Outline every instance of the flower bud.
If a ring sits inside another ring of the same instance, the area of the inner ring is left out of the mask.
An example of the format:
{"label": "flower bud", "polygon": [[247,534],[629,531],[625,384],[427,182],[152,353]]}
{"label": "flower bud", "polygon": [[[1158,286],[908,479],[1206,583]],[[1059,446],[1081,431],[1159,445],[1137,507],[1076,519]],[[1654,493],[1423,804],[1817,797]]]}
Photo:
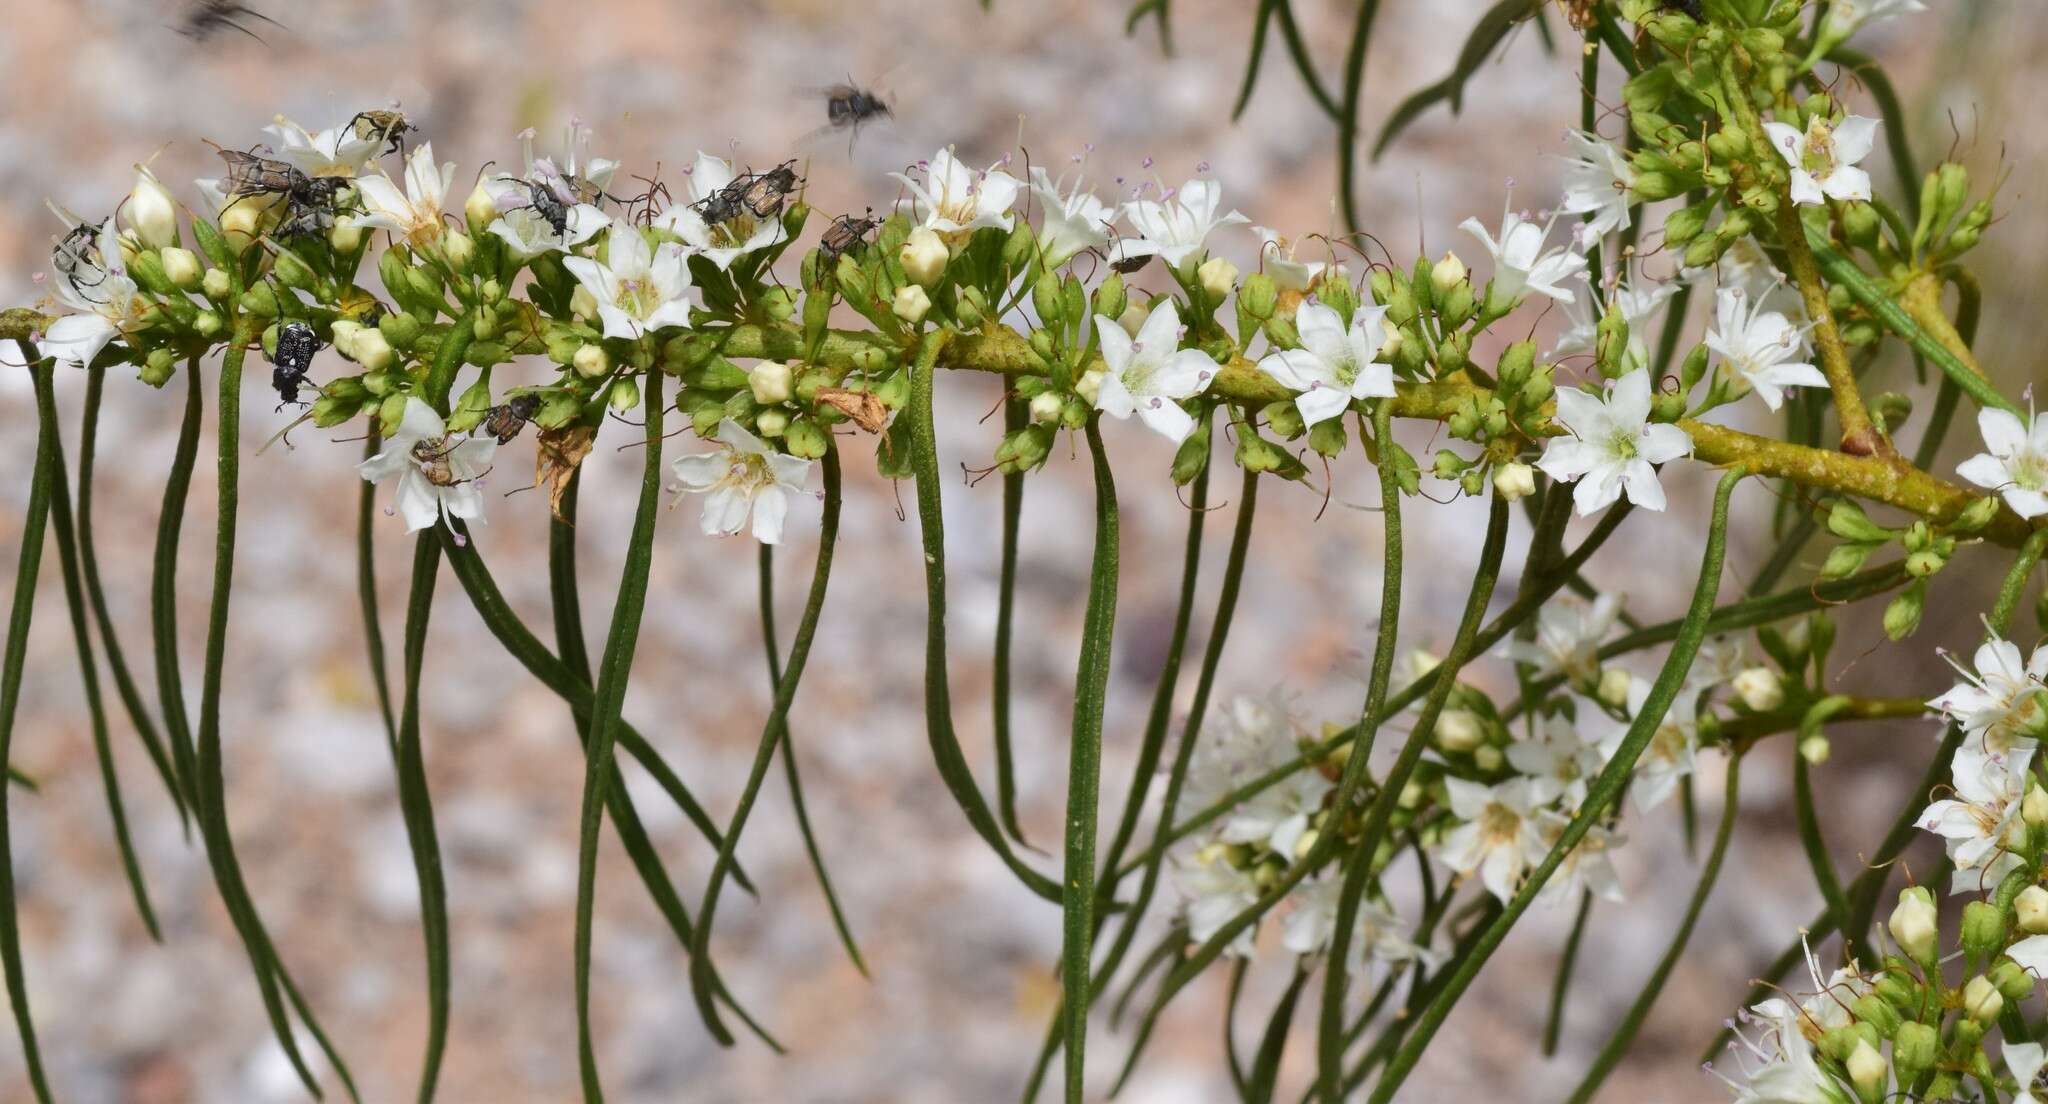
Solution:
{"label": "flower bud", "polygon": [[176,246],[162,248],[160,255],[164,275],[169,282],[181,290],[190,291],[199,289],[202,283],[202,270],[198,257],[193,252]]}
{"label": "flower bud", "polygon": [[395,360],[395,352],[380,330],[374,329],[363,329],[356,336],[352,346],[352,357],[367,371],[381,371],[389,368]]}
{"label": "flower bud", "polygon": [[2030,785],[2022,805],[2022,816],[2025,822],[2031,826],[2048,825],[2048,790],[2044,790],[2039,784]]}
{"label": "flower bud", "polygon": [[1264,273],[1255,273],[1245,279],[1239,291],[1239,303],[1250,317],[1263,321],[1272,317],[1278,305],[1279,291],[1273,278]]}
{"label": "flower bud", "polygon": [[1092,408],[1097,404],[1104,373],[1099,369],[1091,369],[1086,371],[1076,380],[1074,388],[1076,394]]}
{"label": "flower bud", "polygon": [[1979,975],[1970,979],[1964,988],[1964,1009],[1971,1018],[1983,1024],[1988,1024],[1997,1018],[2004,1008],[2004,998],[1990,978],[1984,975]]}
{"label": "flower bud", "polygon": [[1902,1015],[1893,1005],[1874,992],[1868,992],[1857,998],[1852,1004],[1850,1010],[1856,1021],[1871,1025],[1881,1037],[1889,1039],[1895,1034],[1902,1021]]}
{"label": "flower bud", "polygon": [[1746,669],[1739,673],[1732,682],[1732,688],[1740,700],[1753,711],[1768,712],[1783,704],[1784,696],[1782,682],[1777,673],[1769,668],[1759,666]]}
{"label": "flower bud", "polygon": [[1900,1084],[1911,1085],[1918,1081],[1920,1076],[1932,1068],[1939,1054],[1939,1037],[1934,1027],[1913,1020],[1901,1024],[1893,1040],[1893,1061]]}
{"label": "flower bud", "polygon": [[1816,733],[1801,740],[1797,748],[1798,753],[1810,766],[1817,766],[1826,762],[1831,755],[1831,742],[1824,734]]}
{"label": "flower bud", "polygon": [[1430,285],[1440,299],[1459,285],[1467,282],[1469,278],[1469,271],[1460,258],[1453,252],[1447,251],[1443,257],[1430,269]]}
{"label": "flower bud", "polygon": [[792,370],[790,364],[780,361],[762,361],[748,370],[747,381],[755,402],[765,406],[782,403],[790,399],[792,388]]}
{"label": "flower bud", "polygon": [[218,268],[210,268],[203,274],[200,285],[203,294],[210,299],[217,301],[225,299],[230,293],[232,289],[230,277],[226,271]]}
{"label": "flower bud", "polygon": [[1199,266],[1196,273],[1198,282],[1207,297],[1213,302],[1219,303],[1228,297],[1235,286],[1240,270],[1229,260],[1219,257],[1211,257]]}
{"label": "flower bud", "polygon": [[2038,885],[2033,885],[2023,889],[2013,901],[2019,929],[2032,934],[2048,933],[2048,890]]}
{"label": "flower bud", "polygon": [[1507,463],[1496,465],[1493,474],[1493,486],[1502,499],[1512,503],[1534,492],[1535,487],[1533,467],[1518,461],[1512,461]]}
{"label": "flower bud", "polygon": [[444,235],[441,245],[444,256],[450,265],[459,271],[467,271],[474,258],[475,242],[469,235],[458,231],[450,231]]}
{"label": "flower bud", "polygon": [[331,248],[340,253],[352,253],[361,247],[364,236],[364,229],[355,222],[352,216],[342,215],[337,217],[327,236]]}
{"label": "flower bud", "polygon": [[829,435],[817,422],[809,418],[798,417],[792,420],[786,428],[783,439],[785,447],[792,455],[805,459],[821,459],[828,449]]}
{"label": "flower bud", "polygon": [[1438,718],[1435,735],[1436,742],[1443,750],[1451,752],[1469,752],[1485,741],[1486,733],[1484,724],[1480,717],[1472,711],[1463,709],[1446,709]]}
{"label": "flower bud", "polygon": [[755,420],[755,427],[761,436],[767,438],[780,438],[789,426],[789,417],[784,411],[777,409],[760,411]]}
{"label": "flower bud", "polygon": [[335,351],[352,360],[355,358],[354,348],[355,341],[364,328],[360,323],[349,319],[338,319],[330,325],[330,341]]}
{"label": "flower bud", "polygon": [[1874,1100],[1882,1096],[1889,1069],[1888,1064],[1882,1055],[1866,1041],[1859,1040],[1845,1062],[1847,1073],[1860,1098],[1867,1101]]}
{"label": "flower bud", "polygon": [[202,310],[194,317],[193,328],[196,333],[203,337],[211,337],[219,333],[224,327],[224,321],[219,313],[213,310]]}
{"label": "flower bud", "polygon": [[613,382],[608,391],[607,400],[609,407],[615,412],[623,414],[639,406],[641,396],[640,389],[636,381],[631,376],[623,376]]}
{"label": "flower bud", "polygon": [[897,318],[913,326],[920,324],[930,309],[931,303],[928,295],[923,287],[916,284],[909,284],[897,289],[892,306],[892,311]]}
{"label": "flower bud", "polygon": [[1491,772],[1501,769],[1504,759],[1502,752],[1495,744],[1482,744],[1472,752],[1474,764],[1480,771]]}
{"label": "flower bud", "polygon": [[1058,421],[1065,401],[1059,393],[1048,390],[1040,393],[1032,398],[1029,405],[1030,420],[1040,423],[1048,423]]}
{"label": "flower bud", "polygon": [[220,212],[218,219],[219,228],[233,250],[239,251],[260,235],[261,222],[269,210],[269,205],[252,197],[238,197]]}
{"label": "flower bud", "polygon": [[137,181],[123,209],[124,219],[145,248],[163,248],[177,245],[179,241],[178,209],[175,199],[148,168],[139,168]]}
{"label": "flower bud", "polygon": [[2005,916],[1997,905],[1982,900],[1970,902],[1963,911],[1960,942],[1965,953],[1976,959],[1985,960],[2004,946],[2006,930]]}
{"label": "flower bud", "polygon": [[1933,961],[1938,937],[1938,916],[1931,893],[1924,887],[1914,886],[1901,891],[1898,904],[1888,919],[1887,927],[1899,947],[1913,960],[1924,964]]}
{"label": "flower bud", "polygon": [[176,360],[174,353],[169,348],[156,348],[149,353],[139,371],[139,377],[142,382],[152,387],[163,387],[175,374]]}
{"label": "flower bud", "polygon": [[1096,314],[1113,319],[1119,318],[1129,305],[1128,293],[1121,275],[1113,270],[1094,291],[1091,310]]}
{"label": "flower bud", "polygon": [[[376,326],[394,348],[409,351],[417,340],[422,328],[417,317],[406,311],[383,313]],[[566,363],[566,358],[561,362]]]}
{"label": "flower bud", "polygon": [[1134,338],[1152,311],[1149,304],[1132,299],[1126,308],[1116,319],[1119,325]]}
{"label": "flower bud", "polygon": [[584,344],[573,355],[572,364],[577,373],[586,378],[595,378],[606,374],[610,369],[609,356],[601,344],[593,342]]}
{"label": "flower bud", "polygon": [[571,293],[570,306],[572,318],[591,322],[599,317],[599,306],[592,292],[579,282]]}
{"label": "flower bud", "polygon": [[932,229],[922,227],[912,230],[899,251],[898,258],[906,277],[914,283],[928,289],[936,285],[942,277],[950,259],[950,251],[941,237]]}
{"label": "flower bud", "polygon": [[1176,486],[1185,486],[1192,482],[1206,469],[1210,461],[1212,444],[1212,428],[1208,419],[1198,420],[1196,427],[1178,446],[1170,470],[1170,477]]}
{"label": "flower bud", "polygon": [[480,177],[465,201],[464,206],[465,221],[472,235],[482,236],[500,214],[494,199]]}
{"label": "flower bud", "polygon": [[2009,1001],[2021,1001],[2030,997],[2039,979],[2008,957],[2001,957],[1988,974],[2003,996]]}

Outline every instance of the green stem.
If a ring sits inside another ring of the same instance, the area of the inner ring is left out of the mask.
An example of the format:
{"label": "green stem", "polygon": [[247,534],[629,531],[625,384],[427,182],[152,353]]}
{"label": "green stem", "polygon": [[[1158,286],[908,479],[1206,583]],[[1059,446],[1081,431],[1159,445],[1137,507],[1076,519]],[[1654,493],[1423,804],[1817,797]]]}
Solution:
{"label": "green stem", "polygon": [[1629,1009],[1569,1099],[1570,1104],[1587,1104],[1631,1046],[1684,951],[1716,881],[1738,817],[1740,755],[1730,757],[1726,769],[1723,810],[1710,851],[1686,911],[1666,950]]}
{"label": "green stem", "polygon": [[76,524],[79,555],[85,587],[116,691],[138,736],[175,806],[182,826],[190,832],[190,810],[170,758],[129,667],[110,614],[99,571],[93,534],[92,505],[98,428],[105,369],[88,368],[81,426]]}
{"label": "green stem", "polygon": [[[40,415],[36,451],[18,557],[4,657],[0,659],[0,763],[11,763],[12,739],[18,709],[46,525],[58,461],[51,362],[39,358],[24,346]],[[12,870],[11,819],[8,809],[12,785],[0,785],[0,961],[32,1091],[38,1101],[48,1104],[52,1097],[45,1076],[30,1009],[20,938],[15,884]]]}
{"label": "green stem", "polygon": [[175,776],[185,790],[184,803],[197,811],[197,767],[178,655],[176,572],[181,531],[199,440],[203,397],[199,358],[193,357],[186,366],[187,395],[172,461],[167,474],[155,545],[151,587],[151,614],[156,680],[165,733],[170,747]]}
{"label": "green stem", "polygon": [[1804,238],[1814,261],[1833,283],[1844,288],[1883,325],[1901,338],[1980,404],[2024,416],[2021,407],[1995,389],[1939,306],[1939,285],[1923,275],[1910,285],[1903,305],[1870,279],[1853,260],[1835,250],[1819,231],[1809,230]]}
{"label": "green stem", "polygon": [[422,675],[433,596],[441,559],[439,538],[431,531],[416,538],[403,646],[404,697],[393,751],[400,804],[419,888],[427,976],[429,1025],[417,1098],[424,1104],[432,1098],[446,1042],[450,1002],[450,958],[446,885],[423,756],[420,715]]}
{"label": "green stem", "polygon": [[1065,1046],[1066,1098],[1068,1104],[1084,1103],[1085,1049],[1090,998],[1091,942],[1094,930],[1096,840],[1102,732],[1116,608],[1120,544],[1120,526],[1113,475],[1101,439],[1099,418],[1090,418],[1085,429],[1094,475],[1096,499],[1095,542],[1077,673],[1070,750],[1063,892],[1063,1011],[1066,1030]]}
{"label": "green stem", "polygon": [[[374,549],[374,528],[377,511],[375,500],[377,484],[362,479],[358,502],[357,557],[358,602],[364,629],[367,660],[387,739],[395,753],[398,743],[398,730],[386,666],[385,650],[377,594]],[[377,456],[382,441],[375,432],[374,427],[365,435],[365,459]]]}
{"label": "green stem", "polygon": [[911,374],[911,396],[903,415],[908,421],[927,593],[925,696],[927,735],[940,776],[973,829],[1032,892],[1049,901],[1061,900],[1061,886],[1023,863],[1009,845],[978,787],[952,724],[945,625],[946,589],[943,518],[932,410],[935,371],[952,331],[936,330],[924,335]]}
{"label": "green stem", "polygon": [[1554,976],[1542,1042],[1542,1052],[1546,1058],[1555,1056],[1564,1020],[1566,1001],[1578,953],[1589,919],[1594,897],[1589,891],[1581,893],[1577,910]]}
{"label": "green stem", "polygon": [[1723,566],[1729,505],[1733,489],[1745,474],[1739,467],[1725,475],[1718,485],[1703,564],[1686,622],[1648,696],[1621,743],[1593,783],[1583,805],[1540,864],[1527,875],[1510,904],[1486,926],[1471,950],[1459,958],[1443,989],[1431,1000],[1375,1085],[1369,1100],[1374,1104],[1390,1102],[1452,1008],[1504,938],[1564,860],[1619,796],[1636,762],[1672,704],[1704,638]]}
{"label": "green stem", "polygon": [[[575,941],[573,958],[580,1081],[586,1104],[603,1101],[590,1022],[590,980],[598,838],[616,766],[612,752],[622,724],[621,712],[646,601],[660,497],[664,378],[657,364],[646,369],[642,386],[645,437],[642,479],[613,614],[592,698],[579,823],[579,854]],[[704,924],[694,933],[701,942]]]}
{"label": "green stem", "polygon": [[[1011,649],[1017,575],[1018,548],[1025,475],[1018,471],[1002,475],[1002,523],[997,616],[993,649],[992,690],[992,728],[996,765],[997,813],[1005,830],[1020,844],[1029,846],[1018,819],[1016,784],[1011,732]],[[1017,398],[1004,399],[1005,432],[1010,435],[1025,427],[1027,416],[1026,404]]]}
{"label": "green stem", "polygon": [[1379,5],[1378,0],[1359,0],[1358,10],[1346,57],[1343,74],[1343,98],[1338,118],[1337,157],[1339,173],[1338,195],[1346,228],[1355,233],[1363,228],[1356,197],[1356,149],[1358,142],[1358,122],[1363,93],[1365,61],[1373,24]]}

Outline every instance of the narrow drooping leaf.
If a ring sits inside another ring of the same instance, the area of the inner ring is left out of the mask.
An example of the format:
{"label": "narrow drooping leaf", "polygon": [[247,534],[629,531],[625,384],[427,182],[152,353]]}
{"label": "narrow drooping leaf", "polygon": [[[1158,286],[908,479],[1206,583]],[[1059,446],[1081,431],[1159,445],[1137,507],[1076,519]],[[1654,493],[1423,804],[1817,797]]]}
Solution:
{"label": "narrow drooping leaf", "polygon": [[[1018,552],[1024,487],[1024,473],[1015,472],[1002,475],[1002,528],[1000,542],[997,607],[991,674],[992,734],[996,764],[997,812],[1005,831],[1019,844],[1028,847],[1017,814],[1017,790],[1011,728],[1011,649],[1016,597]],[[1026,405],[1021,399],[1007,398],[1004,402],[1005,434],[1014,434],[1026,426]]]}
{"label": "narrow drooping leaf", "polygon": [[197,457],[203,400],[200,361],[195,357],[186,364],[187,395],[172,461],[167,473],[156,539],[151,588],[151,609],[155,672],[163,724],[177,779],[184,786],[186,804],[197,811],[196,758],[179,665],[176,602],[176,577],[179,545],[193,467]]}
{"label": "narrow drooping leaf", "polygon": [[[359,492],[357,522],[357,569],[358,603],[364,629],[366,652],[371,677],[387,739],[395,750],[398,740],[398,730],[386,666],[385,650],[377,594],[373,535],[377,515],[375,483],[363,479]],[[374,457],[380,451],[381,439],[372,431],[365,435],[365,458]]]}
{"label": "narrow drooping leaf", "polygon": [[426,639],[441,558],[439,538],[431,532],[416,537],[403,645],[403,702],[393,751],[401,810],[419,889],[428,987],[428,1033],[417,1097],[423,1103],[432,1099],[446,1042],[450,1003],[450,958],[446,885],[424,761],[420,711]]}

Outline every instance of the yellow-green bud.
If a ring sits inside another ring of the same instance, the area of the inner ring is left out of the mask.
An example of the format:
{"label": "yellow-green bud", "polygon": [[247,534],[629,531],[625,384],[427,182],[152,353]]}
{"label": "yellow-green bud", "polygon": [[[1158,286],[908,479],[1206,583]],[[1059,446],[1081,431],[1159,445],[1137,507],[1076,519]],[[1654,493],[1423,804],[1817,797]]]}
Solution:
{"label": "yellow-green bud", "polygon": [[346,254],[354,252],[361,247],[365,233],[362,227],[356,223],[353,217],[348,215],[336,216],[335,222],[328,232],[328,240],[331,247],[337,252]]}
{"label": "yellow-green bud", "polygon": [[225,299],[232,290],[229,274],[224,270],[210,267],[203,275],[201,281],[201,289],[203,294],[210,299],[217,301]]}
{"label": "yellow-green bud", "polygon": [[307,264],[295,253],[289,250],[281,250],[276,254],[273,264],[273,276],[287,287],[310,291],[314,289],[317,283],[317,277]]}
{"label": "yellow-green bud", "polygon": [[1880,1037],[1889,1039],[1893,1036],[1902,1021],[1902,1015],[1893,1005],[1874,992],[1860,995],[1851,1005],[1851,1013],[1858,1022],[1871,1025]]}
{"label": "yellow-green bud", "polygon": [[1151,313],[1150,305],[1133,299],[1116,318],[1117,322],[1128,334],[1135,337]]}
{"label": "yellow-green bud", "polygon": [[367,371],[381,371],[389,368],[395,362],[395,351],[379,329],[361,329],[356,335],[352,345],[352,358]]}
{"label": "yellow-green bud", "polygon": [[1121,275],[1113,270],[1094,291],[1092,309],[1096,314],[1116,320],[1125,310],[1129,303],[1128,293]]}
{"label": "yellow-green bud", "polygon": [[765,406],[786,402],[791,396],[793,372],[791,364],[779,361],[762,361],[748,370],[748,386],[756,402]]}
{"label": "yellow-green bud", "polygon": [[1474,750],[1472,754],[1475,766],[1481,771],[1492,772],[1500,769],[1504,761],[1504,757],[1500,749],[1492,744],[1484,744]]}
{"label": "yellow-green bud", "polygon": [[384,314],[379,320],[377,328],[394,348],[409,351],[416,342],[421,332],[421,322],[409,312],[399,311]]}
{"label": "yellow-green bud", "polygon": [[1600,701],[1617,709],[1625,707],[1634,680],[1629,671],[1617,667],[1606,667],[1601,670],[1596,692]]}
{"label": "yellow-green bud", "polygon": [[1887,927],[1899,947],[1913,960],[1924,965],[1933,961],[1936,952],[1939,933],[1936,907],[1931,894],[1925,887],[1913,886],[1900,891],[1897,905],[1887,920]]}
{"label": "yellow-green bud", "polygon": [[278,304],[274,291],[268,283],[260,283],[243,293],[240,299],[240,306],[245,313],[264,318],[275,318],[278,313]]}
{"label": "yellow-green bud", "polygon": [[950,251],[942,238],[930,228],[920,227],[911,231],[898,253],[898,258],[907,279],[927,289],[936,285],[943,276],[950,258]]}
{"label": "yellow-green bud", "polygon": [[1742,670],[1732,681],[1732,688],[1737,696],[1749,709],[1759,712],[1770,712],[1783,704],[1784,696],[1782,681],[1776,672],[1766,667],[1758,666]]}
{"label": "yellow-green bud", "polygon": [[1261,321],[1271,318],[1278,306],[1278,287],[1274,280],[1265,273],[1254,273],[1245,279],[1239,291],[1238,302],[1248,316]]}
{"label": "yellow-green bud", "polygon": [[630,411],[639,405],[641,394],[638,383],[630,376],[621,376],[612,383],[608,391],[607,398],[608,405],[614,412],[623,413]]}
{"label": "yellow-green bud", "polygon": [[570,304],[572,318],[587,321],[595,320],[599,314],[599,306],[592,292],[579,282],[571,293]]}
{"label": "yellow-green bud", "polygon": [[1873,1102],[1882,1097],[1889,1069],[1888,1064],[1882,1055],[1866,1041],[1859,1040],[1844,1064],[1852,1084],[1863,1101]]}
{"label": "yellow-green bud", "polygon": [[1213,302],[1220,302],[1227,298],[1235,286],[1239,271],[1233,263],[1222,257],[1211,257],[1197,268],[1197,279],[1206,296]]}
{"label": "yellow-green bud", "polygon": [[163,387],[175,374],[176,359],[171,349],[165,348],[156,348],[148,354],[139,370],[139,376],[142,382],[153,387]]}
{"label": "yellow-green bud", "polygon": [[1196,429],[1178,446],[1170,471],[1171,480],[1178,486],[1184,486],[1191,482],[1205,469],[1210,457],[1212,431],[1209,421],[1205,419],[1197,423]]}
{"label": "yellow-green bud", "polygon": [[2006,918],[1997,905],[1982,900],[1970,902],[1963,911],[1960,940],[1962,947],[1967,954],[1981,960],[1987,958],[2004,946],[2006,931]]}
{"label": "yellow-green bud", "polygon": [[1032,421],[1042,423],[1054,422],[1060,419],[1064,398],[1056,392],[1048,390],[1040,393],[1031,399],[1029,405],[1029,413]]}
{"label": "yellow-green bud", "polygon": [[1457,286],[1468,283],[1469,271],[1460,258],[1453,252],[1447,251],[1443,257],[1435,263],[1430,272],[1431,285],[1439,299],[1451,293]]}
{"label": "yellow-green bud", "polygon": [[1816,733],[1801,740],[1797,748],[1798,753],[1809,765],[1817,766],[1826,762],[1831,755],[1831,742],[1824,734]]}
{"label": "yellow-green bud", "polygon": [[459,271],[467,271],[474,257],[475,249],[475,241],[468,234],[458,231],[449,231],[444,236],[442,243],[443,255],[450,265]]}
{"label": "yellow-green bud", "polygon": [[805,459],[821,459],[827,451],[829,436],[813,419],[799,417],[791,420],[784,433],[783,440],[785,448],[793,455]]}
{"label": "yellow-green bud", "polygon": [[762,437],[777,438],[782,436],[788,427],[790,419],[787,413],[778,409],[763,410],[756,416],[755,427]]}
{"label": "yellow-green bud", "polygon": [[220,332],[224,326],[224,322],[220,314],[213,310],[201,310],[195,317],[193,324],[194,331],[201,336],[210,337]]}
{"label": "yellow-green bud", "polygon": [[897,318],[913,326],[920,324],[929,311],[931,304],[928,294],[922,286],[915,284],[909,284],[897,289],[892,306],[892,311]]}
{"label": "yellow-green bud", "polygon": [[608,353],[599,343],[591,342],[583,345],[574,354],[572,364],[577,373],[586,378],[593,378],[605,375],[609,371],[611,366]]}
{"label": "yellow-green bud", "polygon": [[182,247],[170,246],[162,249],[160,254],[164,275],[171,284],[184,291],[198,290],[202,282],[202,268],[196,254]]}
{"label": "yellow-green bud", "polygon": [[1468,752],[1480,746],[1485,740],[1486,733],[1484,722],[1477,714],[1465,709],[1447,709],[1440,714],[1435,731],[1436,744],[1444,750],[1451,752]]}
{"label": "yellow-green bud", "polygon": [[2048,890],[2039,885],[2030,885],[2021,891],[2014,900],[2015,916],[2020,929],[2031,934],[2048,933]]}
{"label": "yellow-green bud", "polygon": [[479,236],[483,235],[500,214],[494,200],[484,185],[483,180],[480,176],[478,181],[465,201],[464,206],[465,221],[471,234]]}
{"label": "yellow-green bud", "polygon": [[2001,993],[2008,1001],[2020,1001],[2029,998],[2039,980],[2031,973],[2009,957],[2001,957],[1988,973]]}

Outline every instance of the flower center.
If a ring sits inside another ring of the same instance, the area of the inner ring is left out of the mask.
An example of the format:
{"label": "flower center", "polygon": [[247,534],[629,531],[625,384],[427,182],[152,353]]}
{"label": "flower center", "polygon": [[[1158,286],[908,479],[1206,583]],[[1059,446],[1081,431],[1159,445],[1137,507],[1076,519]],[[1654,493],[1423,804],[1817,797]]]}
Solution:
{"label": "flower center", "polygon": [[1636,434],[1624,428],[1617,428],[1609,433],[1605,442],[1607,449],[1615,458],[1623,460],[1634,460],[1638,454]]}
{"label": "flower center", "polygon": [[1801,161],[1801,169],[1816,177],[1824,177],[1833,172],[1835,166],[1834,145],[1831,127],[1823,120],[1817,117],[1810,124],[1806,137],[1806,142]]}
{"label": "flower center", "polygon": [[2022,489],[2038,491],[2048,488],[2048,454],[2028,449],[2022,449],[2014,454],[2007,466],[2014,483]]}
{"label": "flower center", "polygon": [[1518,833],[1521,822],[1521,816],[1512,809],[1498,802],[1488,804],[1479,817],[1479,825],[1484,836],[1493,843],[1505,843],[1512,840]]}

